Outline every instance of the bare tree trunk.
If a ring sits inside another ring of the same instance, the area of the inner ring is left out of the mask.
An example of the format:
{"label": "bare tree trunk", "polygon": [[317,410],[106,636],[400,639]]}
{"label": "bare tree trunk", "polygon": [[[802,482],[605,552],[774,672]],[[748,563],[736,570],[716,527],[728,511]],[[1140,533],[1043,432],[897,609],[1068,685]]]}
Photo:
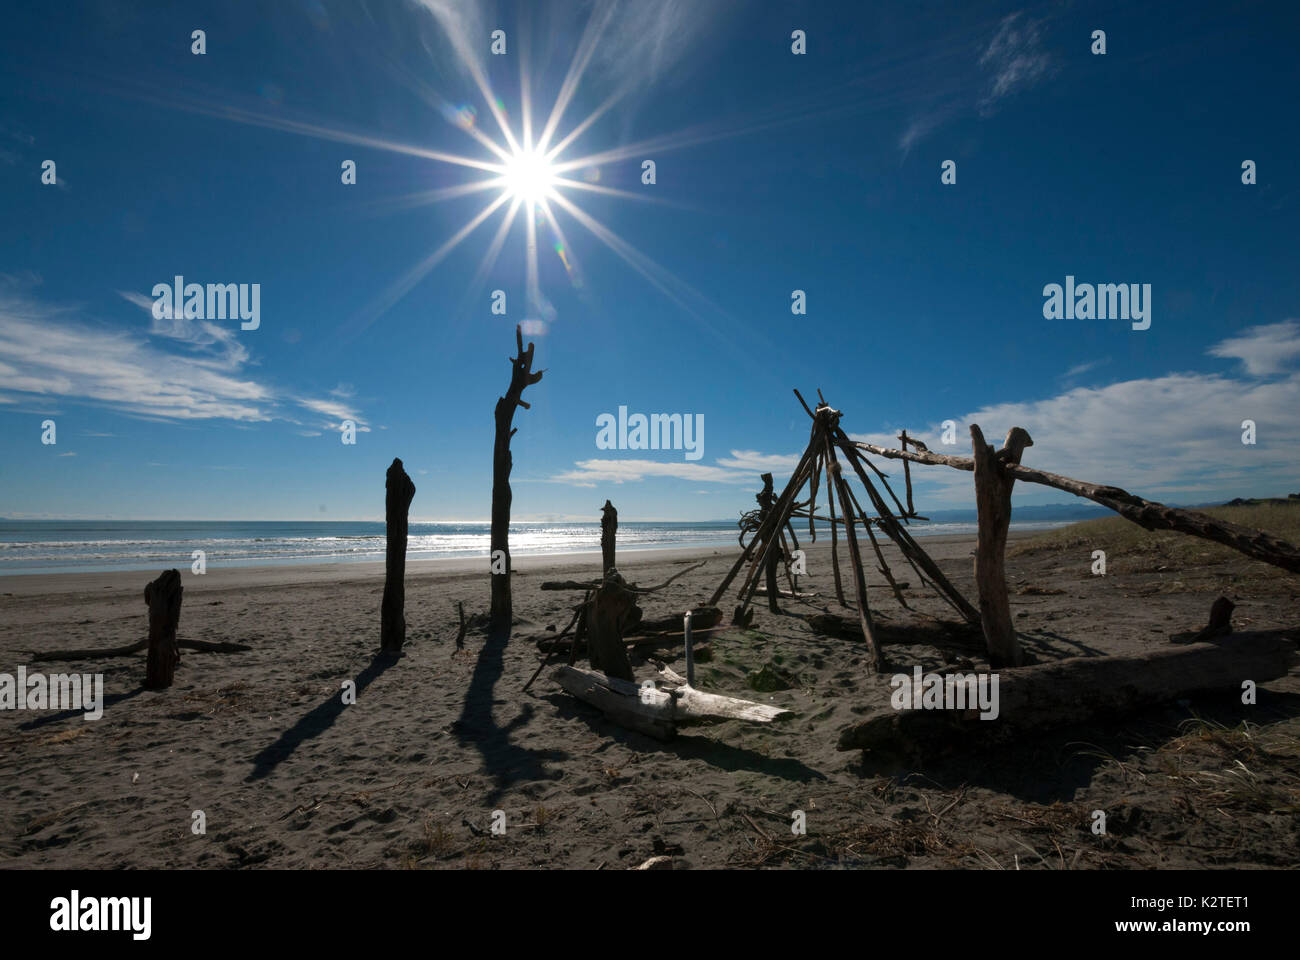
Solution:
{"label": "bare tree trunk", "polygon": [[498,400],[495,409],[495,431],[490,543],[491,555],[491,589],[490,632],[496,636],[508,636],[512,625],[511,560],[508,541],[512,494],[509,479],[513,464],[510,449],[510,441],[516,429],[511,426],[516,407],[530,408],[529,404],[521,399],[524,388],[542,379],[543,371],[532,372],[534,345],[523,346],[521,329],[517,326],[516,335],[518,355],[511,359],[512,377],[507,393]]}
{"label": "bare tree trunk", "polygon": [[175,670],[180,661],[177,634],[183,591],[179,570],[173,569],[163,572],[158,578],[147,585],[144,591],[144,598],[149,608],[149,624],[148,647],[145,688],[155,690],[168,688],[173,684]]}
{"label": "bare tree trunk", "polygon": [[386,576],[381,608],[381,651],[395,655],[401,652],[406,633],[406,623],[404,617],[404,577],[408,536],[408,513],[415,491],[415,486],[405,471],[401,459],[395,458],[386,473]]}
{"label": "bare tree trunk", "polygon": [[616,567],[616,549],[617,511],[608,498],[602,510],[601,527],[602,577],[611,568]]}
{"label": "bare tree trunk", "polygon": [[1023,654],[1013,625],[1005,579],[1004,554],[1011,512],[1011,495],[1015,477],[1001,469],[1003,464],[1019,462],[1025,447],[1032,445],[1032,440],[1025,430],[1015,426],[1008,432],[1002,449],[995,452],[992,446],[987,444],[978,425],[970,424],[974,456],[974,475],[978,516],[978,540],[975,570],[978,588],[981,619],[991,665],[996,668],[1023,664]]}

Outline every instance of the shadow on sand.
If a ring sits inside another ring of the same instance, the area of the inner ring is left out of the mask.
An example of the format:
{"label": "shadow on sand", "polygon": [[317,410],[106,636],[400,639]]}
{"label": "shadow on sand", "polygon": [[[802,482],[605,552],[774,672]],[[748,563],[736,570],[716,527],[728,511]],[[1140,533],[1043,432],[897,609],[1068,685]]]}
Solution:
{"label": "shadow on sand", "polygon": [[[301,745],[328,730],[347,707],[340,693],[336,693],[303,717],[291,728],[287,730],[272,744],[260,752],[254,759],[254,768],[244,782],[252,782],[262,779],[269,775]],[[397,663],[400,658],[381,653],[355,678],[357,697],[387,669]]]}

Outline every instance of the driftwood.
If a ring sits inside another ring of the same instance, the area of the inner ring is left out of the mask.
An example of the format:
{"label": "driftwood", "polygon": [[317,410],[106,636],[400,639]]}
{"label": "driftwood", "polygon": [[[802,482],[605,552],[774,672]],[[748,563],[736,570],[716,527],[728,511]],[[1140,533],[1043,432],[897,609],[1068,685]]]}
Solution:
{"label": "driftwood", "polygon": [[404,616],[404,579],[408,534],[409,507],[416,489],[399,458],[395,458],[386,473],[386,551],[385,580],[381,608],[381,650],[388,654],[400,654],[406,634],[406,622]]}
{"label": "driftwood", "polygon": [[[1149,530],[1171,530],[1213,541],[1234,549],[1252,558],[1300,574],[1300,547],[1261,531],[1212,517],[1201,512],[1171,507],[1139,497],[1117,487],[1076,480],[1043,470],[1008,463],[1001,467],[1007,474],[1017,480],[1050,486],[1096,502]],[[922,447],[917,453],[885,448],[863,442],[855,442],[855,446],[879,456],[972,471],[975,463],[969,458],[931,453]],[[909,443],[918,447],[918,441],[909,437]]]}
{"label": "driftwood", "polygon": [[1221,596],[1212,604],[1209,621],[1206,627],[1197,632],[1175,635],[1170,637],[1170,642],[1183,644],[1214,641],[1232,633],[1231,617],[1236,605],[1226,597]]}
{"label": "driftwood", "polygon": [[601,532],[602,572],[616,566],[616,547],[617,511],[608,498],[602,510]]}
{"label": "driftwood", "polygon": [[[857,527],[864,527],[879,569],[901,606],[909,605],[886,560],[875,532],[877,528],[887,535],[924,584],[931,587],[971,622],[979,622],[979,612],[959,593],[905,528],[906,520],[916,516],[911,494],[910,472],[905,475],[908,503],[905,507],[890,486],[886,475],[861,453],[840,426],[840,412],[831,408],[819,392],[819,403],[814,412],[796,389],[794,393],[812,421],[808,445],[779,497],[773,501],[771,479],[764,474],[764,491],[758,495],[760,509],[742,515],[742,551],[708,602],[717,604],[743,569],[749,566],[738,593],[739,602],[731,621],[742,626],[753,616],[750,604],[762,580],[771,611],[780,612],[775,563],[787,551],[784,536],[787,529],[793,538],[792,518],[808,519],[810,536],[815,539],[815,521],[822,518],[830,523],[832,567],[836,596],[842,606],[847,606],[837,541],[842,532],[847,543],[859,630],[867,643],[871,671],[879,671],[884,664],[875,636]],[[867,494],[861,503],[841,466],[846,460]],[[817,498],[825,476],[827,519],[817,514]],[[791,596],[799,593],[791,571],[787,567]],[[806,501],[797,498],[806,483],[810,491]],[[754,531],[749,543],[744,544],[744,532]],[[920,446],[913,438],[907,437],[904,445]],[[895,505],[890,508],[878,485]],[[869,516],[865,504],[875,513]]]}
{"label": "driftwood", "polygon": [[1295,643],[1277,632],[1237,633],[1222,644],[1199,643],[1177,648],[1163,648],[1145,654],[1074,658],[1006,670],[998,674],[997,719],[980,720],[977,712],[942,709],[893,709],[889,702],[892,689],[882,681],[878,704],[872,715],[841,731],[838,750],[895,748],[935,739],[947,739],[961,733],[990,736],[1009,730],[1028,732],[1055,725],[1114,718],[1165,702],[1214,691],[1240,691],[1243,681],[1266,682],[1286,675],[1296,660]]}
{"label": "driftwood", "polygon": [[623,635],[640,621],[641,611],[636,602],[636,593],[628,589],[622,577],[614,567],[606,572],[605,579],[587,604],[585,615],[589,656],[592,667],[612,677],[632,681],[633,674]]}
{"label": "driftwood", "polygon": [[1014,427],[1008,432],[1001,450],[997,451],[986,443],[978,424],[970,426],[974,456],[974,473],[978,518],[978,535],[975,571],[978,588],[981,620],[992,667],[1017,666],[1023,663],[1023,655],[1013,623],[1005,578],[1004,554],[1011,514],[1011,499],[1014,477],[1000,468],[1005,464],[1018,464],[1025,448],[1034,444],[1029,434],[1021,428]]}
{"label": "driftwood", "polygon": [[146,689],[160,690],[170,687],[173,683],[175,670],[181,660],[176,637],[183,595],[180,571],[173,569],[164,572],[144,588],[144,599],[149,608],[149,632],[147,640],[148,650],[144,685]]}
{"label": "driftwood", "polygon": [[555,673],[556,680],[567,692],[601,709],[611,720],[659,739],[670,740],[679,724],[713,720],[739,719],[754,722],[768,722],[789,715],[789,711],[740,699],[702,692],[679,682],[682,678],[669,673],[671,686],[661,690],[650,681],[640,686],[629,680],[607,676],[599,671],[561,665]]}
{"label": "driftwood", "polygon": [[523,389],[542,380],[543,371],[533,372],[534,343],[524,349],[521,328],[516,326],[517,356],[511,359],[512,375],[506,394],[497,401],[494,414],[495,420],[490,546],[494,570],[497,557],[504,557],[504,570],[491,573],[490,632],[495,636],[508,636],[512,625],[511,564],[508,539],[512,492],[509,481],[513,463],[510,448],[510,441],[517,429],[512,424],[516,407],[531,408],[522,398]]}
{"label": "driftwood", "polygon": [[[28,658],[28,662],[63,660],[107,658],[134,654],[146,648],[148,644],[148,636],[132,644],[110,648],[69,649],[52,651],[34,651]],[[253,648],[250,645],[236,642],[218,642],[204,641],[188,638],[176,637],[177,648],[212,653],[228,653],[248,651]]]}

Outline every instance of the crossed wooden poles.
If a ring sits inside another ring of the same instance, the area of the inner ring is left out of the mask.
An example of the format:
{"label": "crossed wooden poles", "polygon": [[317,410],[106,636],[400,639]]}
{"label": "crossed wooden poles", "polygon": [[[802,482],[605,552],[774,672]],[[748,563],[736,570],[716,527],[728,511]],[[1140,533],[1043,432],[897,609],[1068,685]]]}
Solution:
{"label": "crossed wooden poles", "polygon": [[[905,528],[904,521],[917,515],[900,503],[884,475],[858,449],[839,425],[841,413],[829,406],[819,392],[819,404],[814,412],[796,389],[795,394],[813,422],[808,445],[777,502],[766,511],[757,530],[711,598],[710,605],[716,605],[748,562],[748,570],[738,594],[739,602],[733,620],[736,624],[748,623],[750,605],[764,571],[775,570],[769,564],[781,548],[783,530],[792,518],[808,519],[810,539],[816,540],[815,520],[830,523],[832,543],[832,562],[837,600],[846,607],[838,553],[838,529],[842,527],[848,547],[857,610],[872,670],[878,671],[884,666],[869,609],[858,526],[865,531],[882,573],[902,606],[909,606],[884,557],[876,532],[877,528],[891,540],[919,577],[955,608],[964,619],[973,624],[980,623],[980,614],[953,586]],[[869,515],[842,474],[841,456],[860,480],[873,513]],[[818,516],[816,500],[823,473],[826,479],[829,516]],[[899,511],[897,515],[891,510],[867,471],[873,471]],[[774,576],[769,576],[768,605],[777,610]],[[803,502],[797,498],[806,485],[810,495]],[[911,503],[910,478],[907,474],[907,500]]]}

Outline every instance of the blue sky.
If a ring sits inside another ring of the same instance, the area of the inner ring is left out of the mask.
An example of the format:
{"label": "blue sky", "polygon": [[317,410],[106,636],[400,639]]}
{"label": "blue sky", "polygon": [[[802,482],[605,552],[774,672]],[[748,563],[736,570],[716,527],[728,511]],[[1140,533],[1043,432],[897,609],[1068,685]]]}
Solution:
{"label": "blue sky", "polygon": [[[1020,424],[1036,439],[1025,462],[1177,503],[1294,492],[1300,440],[1300,307],[1296,12],[1291,4],[835,4],[674,2],[482,4],[429,0],[361,4],[300,0],[273,4],[59,3],[9,11],[0,52],[0,516],[223,519],[350,519],[382,516],[384,468],[399,455],[416,481],[415,519],[486,519],[489,509],[493,405],[508,383],[515,322],[531,321],[542,379],[515,418],[514,517],[594,519],[607,496],[627,519],[716,519],[750,508],[761,470],[787,474],[806,441],[808,422],[790,390],[823,391],[853,435],[883,440],[905,427],[937,450],[942,420],[958,423],[956,453],[969,453],[969,422],[993,439]],[[559,184],[551,209],[564,238],[566,264],[540,211],[534,292],[530,292],[524,200],[494,259],[489,256],[510,199],[426,270],[417,269],[504,191],[459,189],[500,174],[445,159],[502,162],[463,125],[504,143],[486,88],[518,141],[529,89],[535,140],[577,59],[583,65],[550,144],[597,114],[555,161],[590,160],[562,174],[598,190]],[[1151,328],[1136,332],[1125,319],[1045,320],[1043,288],[1070,275],[1082,282],[1151,284]],[[704,416],[703,458],[688,461],[681,450],[599,450],[596,418],[627,411]],[[152,288],[180,274],[189,282],[260,284],[260,323],[153,316]],[[915,472],[921,509],[972,504],[968,473],[926,467]],[[1020,487],[1017,503],[1060,502],[1059,492]],[[792,290],[806,291],[807,315],[791,314]],[[41,444],[42,420],[56,421],[57,444]],[[358,425],[357,444],[340,443],[342,420]],[[1255,420],[1258,443],[1242,444],[1242,420]],[[1106,31],[1106,55],[1090,53],[1094,29]],[[791,53],[792,30],[806,31],[806,54]],[[57,183],[42,184],[42,161],[56,161]],[[342,161],[356,161],[356,184],[341,183]],[[1242,184],[1242,161],[1256,162],[1257,184]],[[490,311],[495,289],[506,291],[506,316]],[[495,29],[505,30],[506,54],[489,52]],[[956,184],[940,183],[944,160],[956,162]],[[205,30],[206,53],[191,53],[193,30]],[[642,183],[642,161],[655,161],[656,183]]]}

